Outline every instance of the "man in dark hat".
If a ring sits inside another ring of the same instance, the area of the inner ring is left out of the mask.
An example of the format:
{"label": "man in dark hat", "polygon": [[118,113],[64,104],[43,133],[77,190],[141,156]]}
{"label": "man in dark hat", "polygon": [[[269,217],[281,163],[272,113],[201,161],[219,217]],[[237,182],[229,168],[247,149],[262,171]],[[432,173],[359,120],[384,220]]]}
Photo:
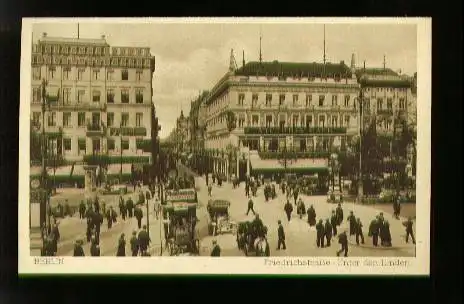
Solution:
{"label": "man in dark hat", "polygon": [[138,241],[141,254],[147,253],[146,252],[151,241],[151,240],[148,234],[147,227],[145,224],[143,227],[143,230],[139,232],[138,237]]}
{"label": "man in dark hat", "polygon": [[118,241],[118,246],[116,256],[126,256],[125,251],[126,242],[125,238],[125,234],[123,233],[122,233]]}
{"label": "man in dark hat", "polygon": [[364,244],[364,238],[363,231],[362,229],[363,225],[359,217],[358,216],[356,223],[356,242],[358,246],[359,244],[359,239],[361,239],[361,244]]}
{"label": "man in dark hat", "polygon": [[247,216],[251,210],[255,216],[255,214],[256,214],[253,208],[254,204],[252,199],[250,197],[250,200],[248,202],[248,206],[246,214]]}
{"label": "man in dark hat", "polygon": [[340,203],[338,203],[338,205],[336,209],[336,215],[338,220],[337,223],[338,221],[338,225],[339,227],[342,222],[344,217],[343,213],[344,214],[343,210]]}
{"label": "man in dark hat", "polygon": [[137,205],[134,210],[134,216],[136,217],[138,225],[138,229],[141,229],[142,224],[143,212],[141,208]]}
{"label": "man in dark hat", "polygon": [[139,243],[137,237],[137,235],[136,231],[133,231],[132,233],[132,237],[131,237],[130,241],[132,256],[137,256],[139,251]]}
{"label": "man in dark hat", "polygon": [[324,248],[324,242],[325,234],[323,221],[321,218],[318,223],[316,225],[316,231],[317,243],[317,247]]}
{"label": "man in dark hat", "polygon": [[413,244],[417,244],[416,243],[414,235],[413,226],[413,222],[411,217],[408,217],[408,220],[402,224],[405,226],[406,230],[406,242],[407,244],[409,240],[409,236],[411,236],[411,237]]}
{"label": "man in dark hat", "polygon": [[221,253],[221,250],[216,240],[212,240],[213,248],[211,252],[211,257],[220,257]]}
{"label": "man in dark hat", "polygon": [[331,245],[331,241],[333,230],[333,228],[331,224],[329,219],[327,217],[324,229],[326,240],[326,244],[329,248]]}
{"label": "man in dark hat", "polygon": [[121,215],[123,220],[125,220],[127,215],[127,211],[125,201],[124,203],[124,199],[122,195],[120,195],[119,198],[119,204],[118,204],[120,212]]}
{"label": "man in dark hat", "polygon": [[81,200],[79,207],[79,217],[80,219],[84,219],[85,218],[85,214],[86,208],[85,204],[83,200]]}
{"label": "man in dark hat", "polygon": [[330,220],[333,231],[333,236],[336,236],[337,234],[337,230],[338,220],[336,215],[335,210],[332,210],[332,212]]}
{"label": "man in dark hat", "polygon": [[350,211],[350,215],[348,216],[347,220],[349,223],[349,232],[350,236],[356,234],[356,219],[353,211]]}
{"label": "man in dark hat", "polygon": [[292,220],[291,219],[291,215],[293,211],[293,207],[289,200],[287,200],[287,202],[284,207],[284,210],[287,216],[288,221]]}
{"label": "man in dark hat", "polygon": [[316,212],[312,204],[307,210],[308,222],[311,227],[315,225],[316,223]]}
{"label": "man in dark hat", "polygon": [[348,238],[345,230],[338,236],[339,240],[339,244],[341,245],[341,249],[336,253],[338,257],[341,253],[344,252],[344,257],[347,257],[348,255]]}
{"label": "man in dark hat", "polygon": [[369,236],[372,236],[373,244],[373,246],[377,247],[378,245],[378,239],[380,231],[380,225],[379,216],[375,216],[377,217],[371,221],[369,228]]}
{"label": "man in dark hat", "polygon": [[283,250],[286,250],[285,235],[284,229],[282,225],[281,220],[278,220],[278,241],[277,250],[280,250],[281,244]]}
{"label": "man in dark hat", "polygon": [[76,257],[85,256],[84,251],[82,247],[82,240],[77,240],[74,245],[74,249],[73,256]]}
{"label": "man in dark hat", "polygon": [[126,202],[126,209],[128,213],[129,218],[132,218],[133,217],[134,203],[131,197],[130,196]]}

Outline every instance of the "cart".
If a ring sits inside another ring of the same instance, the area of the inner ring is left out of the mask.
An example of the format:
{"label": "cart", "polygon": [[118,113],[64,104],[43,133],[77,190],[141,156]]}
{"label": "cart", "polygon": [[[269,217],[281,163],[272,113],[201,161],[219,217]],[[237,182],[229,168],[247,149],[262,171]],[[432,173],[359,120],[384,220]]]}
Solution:
{"label": "cart", "polygon": [[207,209],[209,216],[208,231],[209,235],[216,235],[224,233],[230,233],[235,234],[237,229],[236,223],[230,219],[229,214],[230,201],[224,200],[210,200],[207,205]]}
{"label": "cart", "polygon": [[256,250],[257,246],[262,239],[258,236],[263,236],[267,235],[267,227],[263,226],[263,231],[255,231],[251,222],[247,221],[238,223],[237,228],[237,236],[236,238],[238,249],[243,251],[246,256],[262,256],[262,254]]}
{"label": "cart", "polygon": [[196,228],[197,217],[196,216],[196,209],[197,205],[194,203],[188,203],[182,202],[180,203],[171,203],[163,208],[163,216],[168,219],[167,224],[168,222],[167,237],[167,245],[171,256],[179,255],[189,253],[195,255],[199,254],[199,244],[198,231]]}

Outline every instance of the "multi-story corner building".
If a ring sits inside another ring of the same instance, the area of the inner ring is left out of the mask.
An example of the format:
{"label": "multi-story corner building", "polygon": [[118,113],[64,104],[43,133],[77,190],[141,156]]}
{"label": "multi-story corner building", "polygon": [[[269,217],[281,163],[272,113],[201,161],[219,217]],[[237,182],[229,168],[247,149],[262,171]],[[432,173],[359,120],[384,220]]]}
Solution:
{"label": "multi-story corner building", "polygon": [[415,105],[416,101],[413,92],[413,81],[408,77],[404,77],[390,69],[386,68],[384,63],[384,68],[363,68],[357,69],[358,80],[360,84],[361,94],[363,101],[363,127],[366,128],[375,123],[376,134],[383,144],[378,144],[378,150],[384,157],[383,161],[384,167],[381,172],[371,173],[381,175],[385,178],[389,178],[392,172],[402,171],[411,166],[408,162],[413,160],[408,156],[408,161],[404,155],[398,155],[397,149],[393,147],[398,145],[398,137],[404,127],[403,122],[410,123],[416,123],[409,118],[415,115]]}
{"label": "multi-story corner building", "polygon": [[188,142],[190,138],[189,126],[190,125],[189,118],[189,117],[184,116],[183,111],[181,111],[180,116],[177,118],[176,123],[176,127],[174,137],[175,135],[175,140],[177,152],[181,154],[187,151],[189,151],[190,147]]}
{"label": "multi-story corner building", "polygon": [[97,155],[106,155],[111,159],[116,157],[115,163],[123,162],[127,163],[136,162],[149,163],[151,156],[150,152],[152,99],[152,78],[155,67],[155,61],[148,47],[128,47],[110,46],[103,36],[99,39],[51,38],[44,33],[41,39],[33,43],[32,58],[31,118],[34,124],[42,124],[42,102],[41,85],[44,80],[49,105],[45,112],[45,130],[49,140],[55,142],[55,152],[71,162],[86,160],[86,156]]}
{"label": "multi-story corner building", "polygon": [[[232,51],[229,70],[216,84],[210,92],[205,104],[207,108],[207,128],[205,144],[213,163],[213,170],[224,174],[237,173],[241,178],[247,173],[257,172],[267,168],[275,172],[281,169],[290,170],[298,168],[308,171],[327,170],[327,159],[330,151],[345,150],[353,135],[358,134],[356,106],[359,90],[355,70],[349,67],[342,61],[338,63],[315,63],[267,62],[250,62],[237,69]],[[226,147],[232,146],[241,151],[235,159],[227,154]],[[298,160],[292,165],[283,159],[288,152],[292,152]]]}
{"label": "multi-story corner building", "polygon": [[189,138],[192,155],[192,159],[189,161],[192,167],[199,172],[203,173],[205,164],[203,157],[204,145],[205,121],[206,116],[204,104],[204,99],[208,96],[208,92],[204,91],[203,93],[198,96],[195,100],[191,102],[189,117],[190,127],[190,138]]}

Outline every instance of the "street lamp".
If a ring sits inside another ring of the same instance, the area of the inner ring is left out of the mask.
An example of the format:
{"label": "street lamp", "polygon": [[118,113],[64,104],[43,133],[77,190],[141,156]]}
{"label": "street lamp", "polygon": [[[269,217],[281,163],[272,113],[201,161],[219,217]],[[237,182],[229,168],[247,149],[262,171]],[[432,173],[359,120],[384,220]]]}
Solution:
{"label": "street lamp", "polygon": [[[42,114],[42,167],[41,184],[43,192],[42,204],[45,204],[47,234],[51,229],[51,225],[50,216],[51,218],[50,209],[50,199],[48,191],[47,179],[46,162],[47,147],[46,146],[45,123],[45,117],[46,107],[49,106],[48,98],[46,90],[48,83],[45,79],[42,79],[41,88],[41,92],[42,108],[41,106]],[[43,232],[43,226],[42,229]]]}
{"label": "street lamp", "polygon": [[363,88],[361,88],[360,93],[358,100],[359,108],[359,170],[358,191],[358,202],[362,202],[363,192],[363,184],[362,163],[362,149],[363,127],[363,107],[364,95]]}

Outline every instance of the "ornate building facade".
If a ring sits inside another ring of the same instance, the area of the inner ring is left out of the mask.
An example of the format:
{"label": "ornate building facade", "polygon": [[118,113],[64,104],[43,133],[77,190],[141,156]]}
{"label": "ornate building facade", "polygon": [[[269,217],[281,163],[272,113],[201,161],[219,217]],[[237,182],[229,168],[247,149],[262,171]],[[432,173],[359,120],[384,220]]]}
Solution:
{"label": "ornate building facade", "polygon": [[[34,126],[42,125],[42,90],[41,85],[45,80],[48,104],[45,115],[45,131],[50,141],[55,141],[55,152],[68,161],[85,161],[87,156],[104,155],[126,162],[149,163],[151,158],[152,84],[152,79],[155,68],[155,60],[148,47],[124,47],[110,46],[103,35],[100,39],[51,38],[44,33],[41,39],[33,43],[32,58],[31,119]],[[54,138],[53,134],[61,134]]]}
{"label": "ornate building facade", "polygon": [[339,63],[312,63],[266,62],[250,62],[237,68],[232,50],[230,61],[229,70],[217,83],[210,92],[205,102],[207,114],[206,126],[205,148],[213,163],[212,170],[228,176],[232,173],[243,177],[245,173],[257,172],[263,160],[273,160],[266,165],[272,168],[282,167],[282,162],[276,159],[284,158],[290,153],[305,169],[327,169],[327,157],[332,151],[345,150],[352,137],[358,133],[357,122],[357,103],[359,88],[354,68],[348,67],[343,61]]}

